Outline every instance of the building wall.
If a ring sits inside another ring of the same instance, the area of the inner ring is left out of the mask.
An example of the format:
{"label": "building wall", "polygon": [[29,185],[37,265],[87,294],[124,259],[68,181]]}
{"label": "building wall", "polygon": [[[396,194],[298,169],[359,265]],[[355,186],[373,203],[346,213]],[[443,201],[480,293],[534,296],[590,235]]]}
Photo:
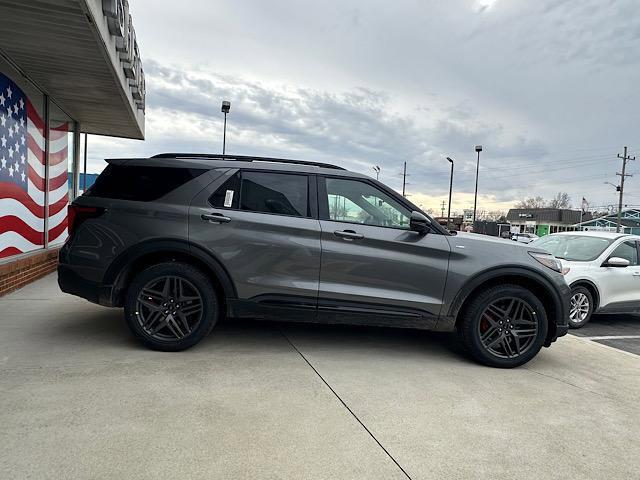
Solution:
{"label": "building wall", "polygon": [[20,288],[33,281],[55,270],[57,265],[58,257],[58,248],[51,248],[53,249],[42,250],[2,264],[0,264],[0,296]]}
{"label": "building wall", "polygon": [[[11,59],[0,57],[0,266],[18,259],[23,259],[60,245],[67,238],[67,207],[69,199],[68,173],[73,155],[75,122],[68,116],[50,99],[12,67]],[[45,267],[51,261],[46,254],[43,258],[26,260],[26,265],[37,270],[18,270],[29,276],[40,272],[40,260]]]}

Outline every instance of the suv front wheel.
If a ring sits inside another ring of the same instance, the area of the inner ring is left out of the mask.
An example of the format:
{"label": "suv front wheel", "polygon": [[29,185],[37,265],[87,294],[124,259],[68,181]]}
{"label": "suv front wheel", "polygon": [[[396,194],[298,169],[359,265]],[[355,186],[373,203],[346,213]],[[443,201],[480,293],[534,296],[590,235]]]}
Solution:
{"label": "suv front wheel", "polygon": [[458,330],[463,344],[476,360],[490,366],[508,368],[519,366],[531,360],[542,348],[549,328],[545,309],[541,302],[531,291],[516,285],[500,285],[479,293],[465,308],[459,321]]}
{"label": "suv front wheel", "polygon": [[143,344],[152,349],[164,351],[180,351],[191,347],[208,335],[218,319],[220,311],[218,298],[210,280],[198,269],[190,265],[177,262],[168,262],[152,266],[144,270],[134,278],[128,289],[125,304],[125,316],[129,327],[134,334]]}

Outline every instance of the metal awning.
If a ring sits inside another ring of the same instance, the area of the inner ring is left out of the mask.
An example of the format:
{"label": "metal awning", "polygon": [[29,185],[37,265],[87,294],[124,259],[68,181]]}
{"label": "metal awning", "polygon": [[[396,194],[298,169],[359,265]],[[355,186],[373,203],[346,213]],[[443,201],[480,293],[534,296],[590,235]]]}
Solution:
{"label": "metal awning", "polygon": [[100,0],[3,0],[0,4],[0,50],[22,73],[55,101],[67,114],[80,123],[80,130],[87,133],[140,139],[144,139],[144,79],[140,64],[133,29],[133,39],[124,55],[121,48],[123,39],[109,29],[109,21],[114,21],[104,14],[109,5],[129,23],[128,7],[123,0],[104,1]]}

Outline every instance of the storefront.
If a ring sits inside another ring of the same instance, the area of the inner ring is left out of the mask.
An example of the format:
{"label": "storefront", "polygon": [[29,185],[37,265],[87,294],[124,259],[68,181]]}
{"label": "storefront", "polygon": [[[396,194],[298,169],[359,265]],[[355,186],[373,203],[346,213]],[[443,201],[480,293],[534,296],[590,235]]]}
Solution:
{"label": "storefront", "polygon": [[575,224],[583,220],[590,220],[592,215],[588,212],[584,213],[579,210],[546,208],[533,208],[529,209],[510,209],[507,215],[507,220],[511,226],[511,233],[531,233],[542,236],[552,233],[575,230]]}
{"label": "storefront", "polygon": [[80,169],[81,133],[86,133],[143,139],[144,132],[145,87],[137,40],[126,0],[50,0],[46,2],[0,2],[0,17],[4,21],[0,33],[0,295],[47,273],[55,267],[57,250],[67,236],[67,205],[77,194],[81,186],[78,181]]}

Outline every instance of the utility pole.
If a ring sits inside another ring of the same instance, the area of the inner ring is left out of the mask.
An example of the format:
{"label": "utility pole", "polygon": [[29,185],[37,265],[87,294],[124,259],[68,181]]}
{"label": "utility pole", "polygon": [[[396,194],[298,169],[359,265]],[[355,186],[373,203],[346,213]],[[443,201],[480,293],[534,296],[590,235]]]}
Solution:
{"label": "utility pole", "polygon": [[402,193],[403,197],[407,195],[405,195],[406,177],[406,161],[404,162],[403,175],[403,180]]}
{"label": "utility pole", "polygon": [[445,206],[446,203],[443,199],[441,206],[441,218],[445,217],[444,216]]}
{"label": "utility pole", "polygon": [[615,174],[621,177],[620,183],[619,194],[619,200],[617,222],[616,232],[619,233],[621,228],[621,221],[623,200],[624,184],[626,177],[631,177],[631,174],[626,174],[626,167],[627,161],[634,161],[635,157],[627,156],[627,146],[625,146],[623,155],[618,154],[617,157],[622,159],[622,172]]}

